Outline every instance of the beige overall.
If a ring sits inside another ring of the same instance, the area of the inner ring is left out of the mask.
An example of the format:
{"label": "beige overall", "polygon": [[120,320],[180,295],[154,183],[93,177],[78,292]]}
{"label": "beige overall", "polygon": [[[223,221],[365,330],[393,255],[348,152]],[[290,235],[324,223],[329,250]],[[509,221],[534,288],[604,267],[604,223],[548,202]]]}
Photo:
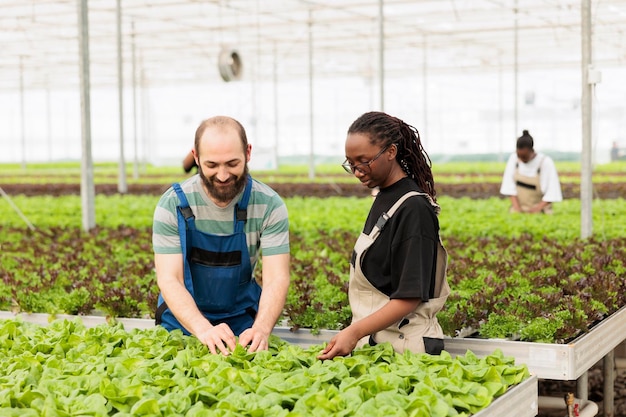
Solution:
{"label": "beige overall", "polygon": [[[516,168],[514,175],[514,180],[516,184],[518,202],[519,202],[522,212],[527,212],[534,206],[542,201],[543,195],[540,182],[540,170],[538,170],[537,175],[533,177],[524,176],[519,173],[519,169]],[[551,205],[547,205],[543,210],[544,213],[552,213]]]}
{"label": "beige overall", "polygon": [[[373,340],[377,343],[390,342],[396,351],[402,353],[405,349],[415,353],[425,352],[423,337],[442,339],[444,335],[435,315],[443,308],[450,291],[446,278],[447,258],[447,252],[439,239],[438,246],[434,297],[427,302],[420,302],[415,311],[411,313],[389,327],[372,335]],[[389,297],[375,288],[367,279],[362,272],[361,265],[364,255],[381,232],[378,223],[372,230],[369,235],[361,233],[355,245],[355,265],[350,267],[349,300],[353,316],[352,322],[358,321],[380,309],[390,301]],[[406,194],[396,202],[385,216],[390,219],[396,211],[407,198],[419,195],[424,195],[435,205],[427,194],[412,191]],[[357,342],[358,347],[365,345],[370,341],[368,335]]]}

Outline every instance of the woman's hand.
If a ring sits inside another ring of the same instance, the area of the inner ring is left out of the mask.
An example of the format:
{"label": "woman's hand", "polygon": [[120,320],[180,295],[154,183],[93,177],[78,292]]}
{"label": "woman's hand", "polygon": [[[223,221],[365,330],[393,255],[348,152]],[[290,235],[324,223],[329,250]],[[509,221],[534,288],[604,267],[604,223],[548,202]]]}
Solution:
{"label": "woman's hand", "polygon": [[353,326],[349,326],[341,331],[331,339],[327,346],[319,353],[321,354],[316,357],[321,360],[331,359],[337,356],[345,356],[351,353],[354,349],[359,339],[360,339],[352,327]]}

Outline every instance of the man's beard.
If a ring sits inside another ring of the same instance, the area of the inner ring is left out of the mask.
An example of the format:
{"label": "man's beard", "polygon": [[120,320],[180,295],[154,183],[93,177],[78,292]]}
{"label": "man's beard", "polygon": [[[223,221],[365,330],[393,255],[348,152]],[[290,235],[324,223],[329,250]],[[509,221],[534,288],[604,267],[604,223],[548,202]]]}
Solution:
{"label": "man's beard", "polygon": [[197,171],[210,195],[214,199],[219,202],[228,203],[238,195],[244,188],[249,171],[247,163],[244,168],[243,174],[239,177],[231,175],[227,181],[233,181],[228,187],[219,187],[215,185],[218,181],[215,174],[209,178],[204,175],[202,168]]}

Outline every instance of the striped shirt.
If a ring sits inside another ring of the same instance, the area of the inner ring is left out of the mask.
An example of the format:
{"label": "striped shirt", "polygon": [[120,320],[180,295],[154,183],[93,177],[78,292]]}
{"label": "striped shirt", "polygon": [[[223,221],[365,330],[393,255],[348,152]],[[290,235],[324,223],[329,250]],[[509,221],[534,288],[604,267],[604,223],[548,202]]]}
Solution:
{"label": "striped shirt", "polygon": [[[265,256],[289,253],[289,225],[287,208],[278,194],[268,186],[258,181],[253,179],[251,193],[247,211],[247,221],[244,228],[252,267],[254,268],[260,252]],[[211,200],[202,187],[202,181],[199,175],[195,175],[181,183],[181,187],[187,198],[195,217],[196,228],[203,232],[218,235],[227,235],[234,233],[234,207],[243,195],[243,191],[237,196],[225,207],[219,207]],[[170,187],[161,197],[155,209],[153,220],[153,249],[156,254],[173,254],[182,253],[178,228],[176,207],[180,202],[174,190]]]}

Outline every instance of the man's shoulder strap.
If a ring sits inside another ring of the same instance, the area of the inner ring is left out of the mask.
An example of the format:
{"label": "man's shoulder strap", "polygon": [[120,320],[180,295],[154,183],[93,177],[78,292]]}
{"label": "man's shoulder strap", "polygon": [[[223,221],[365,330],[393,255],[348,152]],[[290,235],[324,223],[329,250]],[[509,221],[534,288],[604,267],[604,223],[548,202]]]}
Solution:
{"label": "man's shoulder strap", "polygon": [[180,212],[183,216],[186,221],[195,217],[190,207],[187,199],[185,194],[182,189],[179,183],[175,183],[171,185],[173,189],[176,193],[180,203],[177,207]]}
{"label": "man's shoulder strap", "polygon": [[250,198],[252,186],[252,179],[250,175],[248,175],[246,181],[246,185],[242,196],[240,201],[236,204],[235,211],[235,220],[240,221],[247,222],[247,209]]}

